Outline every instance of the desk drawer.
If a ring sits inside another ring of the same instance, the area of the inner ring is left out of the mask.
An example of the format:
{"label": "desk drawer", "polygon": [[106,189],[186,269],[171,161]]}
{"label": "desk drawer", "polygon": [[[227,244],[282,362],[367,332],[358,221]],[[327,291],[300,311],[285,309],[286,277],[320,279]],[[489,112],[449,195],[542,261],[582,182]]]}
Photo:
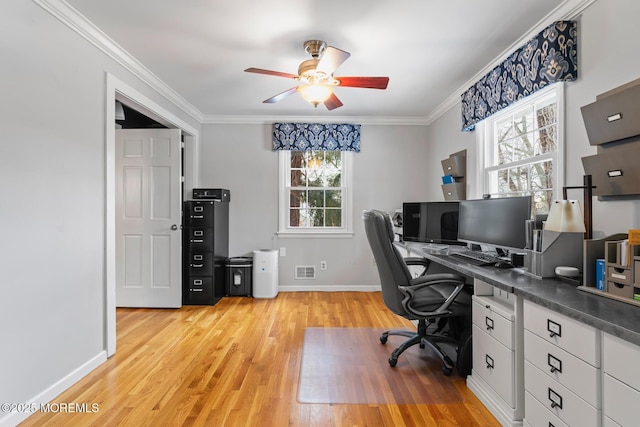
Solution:
{"label": "desk drawer", "polygon": [[[479,298],[473,295],[472,316],[473,324],[504,345],[512,351],[514,348],[514,331],[512,318],[513,314],[505,311],[498,301],[485,298]],[[504,315],[512,315],[507,319]]]}
{"label": "desk drawer", "polygon": [[550,426],[559,427],[570,427],[545,407],[528,392],[525,392],[525,422],[532,427],[546,427]]}
{"label": "desk drawer", "polygon": [[638,409],[640,406],[640,392],[632,388],[618,380],[610,376],[605,374],[603,382],[603,408],[605,415],[617,423],[623,426],[629,426],[638,425]]}
{"label": "desk drawer", "polygon": [[569,389],[579,394],[582,398],[595,407],[599,407],[598,394],[600,379],[600,370],[579,359],[556,346],[548,342],[529,331],[524,330],[524,349],[525,359],[534,365],[544,373]]}
{"label": "desk drawer", "polygon": [[607,280],[619,283],[630,285],[632,284],[631,270],[629,267],[619,268],[620,267],[607,266]]}
{"label": "desk drawer", "polygon": [[539,402],[553,414],[558,417],[570,426],[591,427],[596,427],[600,425],[600,411],[592,406],[565,387],[542,372],[532,364],[525,360],[525,385],[526,391],[532,395]]}
{"label": "desk drawer", "polygon": [[600,336],[597,330],[592,327],[526,300],[524,302],[524,328],[532,332],[547,341],[578,357],[588,363],[596,367],[600,367]]}
{"label": "desk drawer", "polygon": [[[636,345],[609,334],[605,333],[603,340],[603,369],[604,373],[620,380],[637,390],[640,390],[640,355],[640,347]],[[640,402],[636,406],[640,408]]]}
{"label": "desk drawer", "polygon": [[491,387],[511,408],[515,407],[514,373],[515,353],[490,336],[477,326],[473,324],[473,370],[488,383]]}

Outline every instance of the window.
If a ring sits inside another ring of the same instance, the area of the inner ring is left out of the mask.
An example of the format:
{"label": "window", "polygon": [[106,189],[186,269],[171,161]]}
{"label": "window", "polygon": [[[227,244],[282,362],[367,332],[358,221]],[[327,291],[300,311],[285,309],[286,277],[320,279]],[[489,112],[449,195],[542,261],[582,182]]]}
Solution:
{"label": "window", "polygon": [[280,151],[281,192],[280,203],[280,233],[305,233],[324,234],[350,232],[350,207],[349,198],[351,153],[342,151]]}
{"label": "window", "polygon": [[526,98],[485,120],[484,126],[484,193],[497,197],[529,195],[533,196],[533,206],[534,214],[548,213],[552,201],[562,186],[562,155],[563,151],[562,136],[562,119],[563,115],[562,96],[563,84],[557,84]]}

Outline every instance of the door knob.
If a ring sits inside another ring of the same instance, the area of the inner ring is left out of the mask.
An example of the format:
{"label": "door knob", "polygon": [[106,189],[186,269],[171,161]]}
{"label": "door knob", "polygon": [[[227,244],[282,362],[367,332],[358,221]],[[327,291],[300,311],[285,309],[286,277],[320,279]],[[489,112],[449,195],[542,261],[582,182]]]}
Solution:
{"label": "door knob", "polygon": [[172,225],[171,226],[171,230],[177,230],[178,228],[179,227],[175,224],[174,224]]}

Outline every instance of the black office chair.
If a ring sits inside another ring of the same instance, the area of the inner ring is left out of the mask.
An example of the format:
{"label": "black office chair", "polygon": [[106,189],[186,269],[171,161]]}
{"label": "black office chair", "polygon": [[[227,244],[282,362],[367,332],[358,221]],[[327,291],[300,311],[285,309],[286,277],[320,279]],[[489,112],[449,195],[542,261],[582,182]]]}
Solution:
{"label": "black office chair", "polygon": [[[418,321],[417,332],[405,330],[392,330],[384,332],[380,338],[381,344],[386,344],[389,335],[399,335],[411,338],[392,351],[389,361],[391,367],[396,366],[398,357],[408,348],[417,344],[424,349],[426,345],[434,350],[444,363],[442,370],[445,375],[451,375],[454,365],[450,357],[439,347],[438,342],[458,343],[458,334],[452,332],[448,326],[443,327],[447,320],[455,318],[469,318],[471,311],[471,297],[469,292],[465,290],[465,277],[454,273],[425,274],[412,279],[407,265],[422,264],[427,269],[429,261],[422,258],[403,258],[394,244],[394,235],[392,221],[387,213],[375,210],[368,210],[363,213],[365,232],[375,259],[380,278],[383,299],[386,306],[394,313],[405,318]],[[434,333],[427,333],[428,326],[434,326]]]}

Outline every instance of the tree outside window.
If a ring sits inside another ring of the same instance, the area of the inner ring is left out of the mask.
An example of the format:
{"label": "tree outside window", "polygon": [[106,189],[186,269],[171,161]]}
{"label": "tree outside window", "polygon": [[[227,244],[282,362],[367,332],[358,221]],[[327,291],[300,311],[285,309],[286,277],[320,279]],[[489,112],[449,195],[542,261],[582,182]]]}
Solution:
{"label": "tree outside window", "polygon": [[556,91],[530,101],[525,101],[490,120],[491,132],[488,149],[489,156],[485,170],[485,185],[490,195],[499,197],[531,195],[533,199],[533,209],[535,214],[548,213],[554,194],[554,185],[558,171],[554,170],[557,164],[559,112]]}

